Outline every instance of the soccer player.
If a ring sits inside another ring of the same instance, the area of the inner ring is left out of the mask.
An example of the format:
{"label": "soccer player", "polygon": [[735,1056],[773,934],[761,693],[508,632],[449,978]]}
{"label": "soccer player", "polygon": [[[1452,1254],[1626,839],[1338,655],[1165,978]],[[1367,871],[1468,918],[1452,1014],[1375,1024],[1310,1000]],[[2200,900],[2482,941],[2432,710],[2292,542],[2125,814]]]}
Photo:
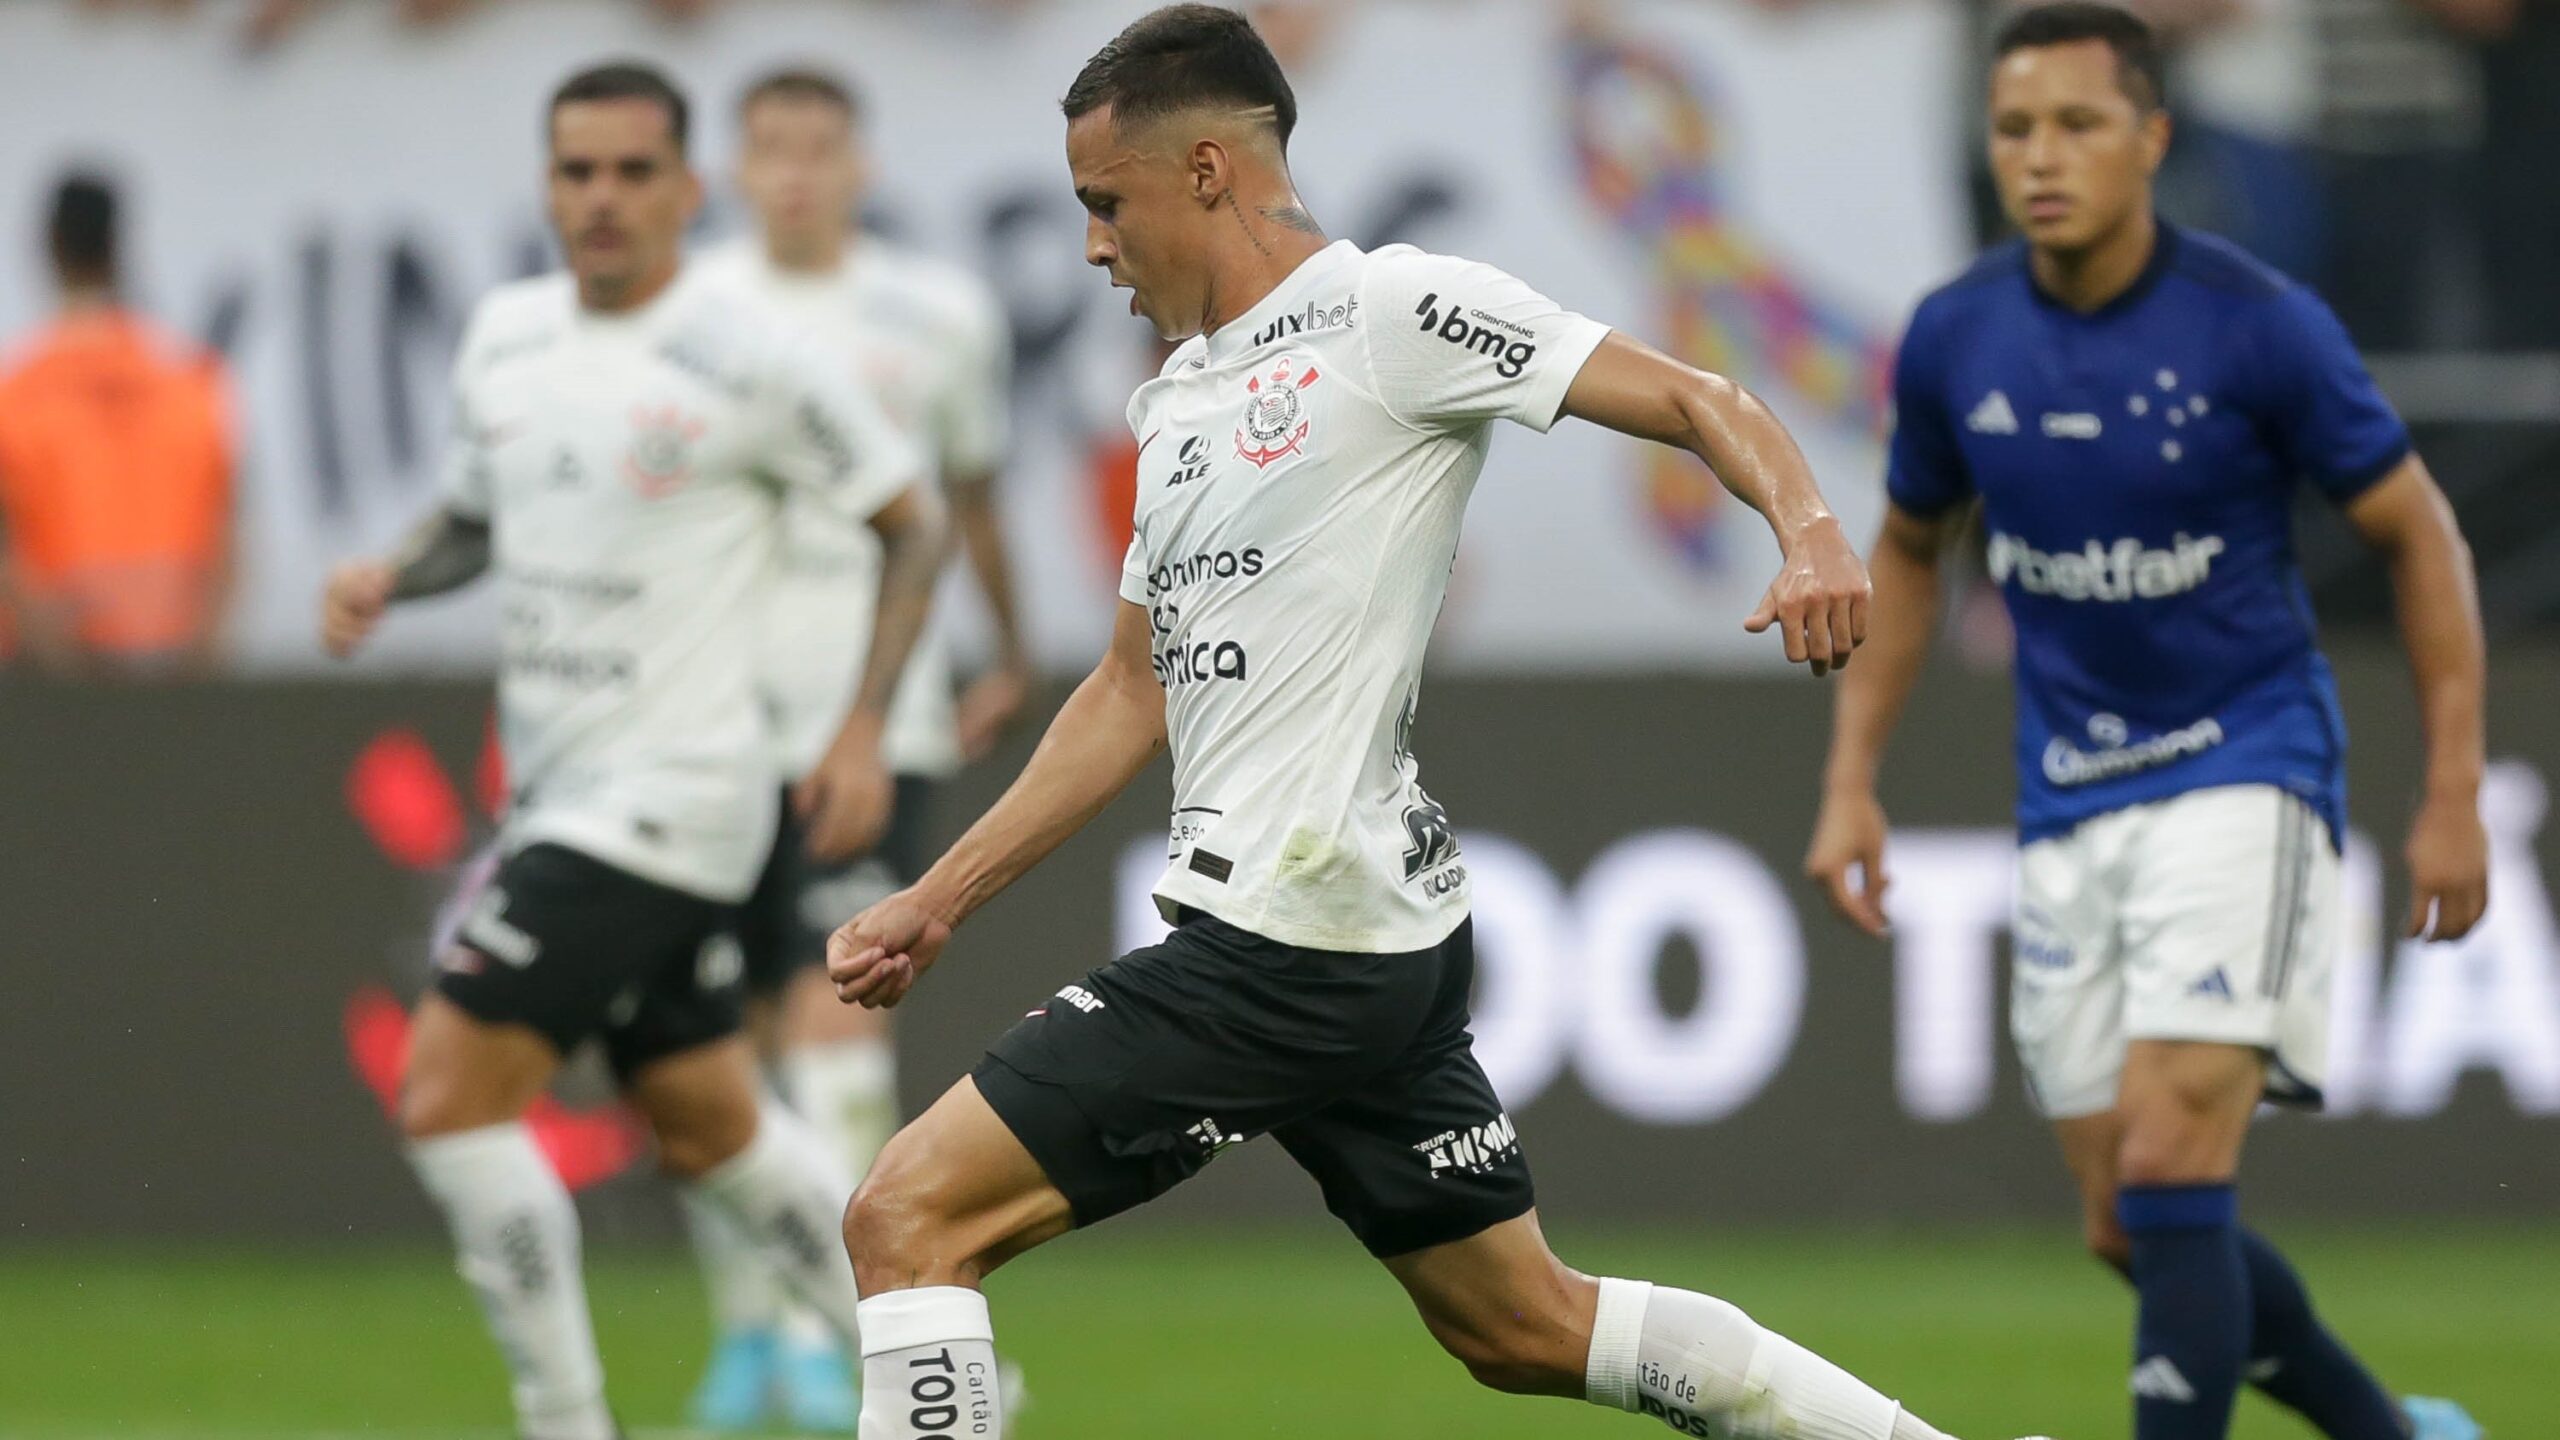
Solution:
{"label": "soccer player", "polygon": [[[791,811],[741,921],[752,1028],[777,1056],[784,1095],[857,1181],[898,1123],[886,1012],[839,1004],[819,967],[834,923],[915,878],[930,789],[988,746],[1028,696],[1030,667],[1020,634],[994,488],[1006,441],[1010,351],[1003,313],[991,292],[969,273],[856,231],[867,178],[857,99],[845,83],[813,69],[784,69],[758,79],[742,95],[739,182],[758,232],[696,262],[763,294],[859,364],[858,378],[937,471],[994,625],[995,663],[955,705],[947,655],[931,627],[919,641],[889,711],[881,748],[897,784],[882,841],[859,860],[817,860]],[[819,501],[786,505],[786,553],[759,647],[785,775],[806,775],[823,755],[857,678],[879,552],[862,526]],[[690,1215],[711,1288],[718,1339],[692,1408],[696,1423],[715,1429],[750,1429],[767,1421],[775,1401],[794,1426],[809,1430],[851,1430],[858,1410],[842,1343],[803,1313],[785,1324],[783,1287],[715,1211],[696,1205]]]}
{"label": "soccer player", "polygon": [[323,598],[323,639],[335,654],[351,653],[391,604],[443,593],[494,568],[503,600],[500,726],[515,789],[495,885],[473,908],[416,1015],[400,1116],[412,1162],[446,1220],[512,1374],[518,1427],[529,1440],[595,1440],[613,1433],[581,1283],[576,1211],[521,1121],[572,1048],[593,1037],[657,1137],[662,1165],[732,1214],[797,1291],[849,1337],[854,1323],[852,1273],[827,1238],[851,1187],[795,1120],[758,1107],[752,1053],[740,1034],[739,952],[729,931],[773,839],[776,785],[752,654],[787,490],[869,522],[884,547],[881,596],[861,683],[835,743],[795,793],[821,854],[859,850],[882,823],[889,785],[875,742],[894,681],[921,625],[943,546],[940,510],[904,442],[831,358],[752,294],[681,266],[681,237],[701,194],[686,157],[687,102],[667,79],[642,65],[606,65],[569,78],[548,106],[548,207],[569,271],[499,288],[478,306],[456,363],[456,420],[443,503],[395,558],[340,567]]}
{"label": "soccer player", "polygon": [[2219,1440],[2244,1378],[2340,1440],[2448,1440],[2477,1433],[2456,1405],[2412,1399],[2403,1412],[2314,1314],[2300,1278],[2273,1245],[2238,1223],[2234,1181],[2250,1117],[2262,1098],[2316,1104],[2323,1069],[2343,827],[2342,722],[2291,550],[2290,505],[2304,483],[2335,504],[2390,565],[2427,740],[2426,794],[2407,845],[2415,898],[2409,933],[2450,940],[2470,930],[2486,904],[2486,837],[2475,806],[2483,762],[2483,650],[2468,553],[2446,502],[2330,312],[2313,296],[2221,241],[2156,220],[2150,185],[2169,138],[2158,51],[2141,21],[2104,5],[2065,2],[2022,11],[2001,30],[1990,86],[1990,157],[2006,212],[2024,234],[1921,303],[1902,345],[1870,654],[1843,683],[1809,868],[1845,916],[1882,935],[1886,822],[1874,790],[1883,748],[1928,649],[1948,524],[1978,500],[2016,636],[2019,829],[2012,1023],[2028,1077],[2081,1191],[2088,1245],[2137,1287],[2136,1440]]}
{"label": "soccer player", "polygon": [[1296,194],[1285,152],[1297,105],[1279,66],[1241,15],[1208,5],[1175,5],[1142,17],[1086,64],[1064,99],[1072,183],[1090,215],[1086,258],[1133,291],[1132,310],[1183,343],[1128,409],[1141,449],[1135,523],[1112,642],[1008,793],[911,887],[856,916],[830,942],[830,973],[849,1002],[893,1006],[936,960],[956,927],[1092,817],[1166,748],[1175,762],[1170,863],[1156,891],[1175,932],[1056,990],[887,1148],[849,1207],[845,1231],[861,1285],[865,1440],[990,1433],[1002,1420],[984,1275],[1021,1251],[1159,1196],[1230,1146],[1269,1132],[1319,1182],[1330,1209],[1409,1291],[1429,1332],[1486,1385],[1650,1414],[1689,1434],[1809,1440],[1930,1440],[1940,1433],[1852,1376],[1708,1295],[1571,1271],[1543,1241],[1519,1136],[1471,1052],[1466,1010],[1472,966],[1466,865],[1447,815],[1418,785],[1412,735],[1421,660],[1495,420],[1542,430],[1568,415],[1696,453],[1772,524],[1785,559],[1747,629],[1780,628],[1788,657],[1822,673],[1847,661],[1866,622],[1867,580],[1791,439],[1758,400],[1558,306],[1492,267],[1412,250],[1329,243]]}

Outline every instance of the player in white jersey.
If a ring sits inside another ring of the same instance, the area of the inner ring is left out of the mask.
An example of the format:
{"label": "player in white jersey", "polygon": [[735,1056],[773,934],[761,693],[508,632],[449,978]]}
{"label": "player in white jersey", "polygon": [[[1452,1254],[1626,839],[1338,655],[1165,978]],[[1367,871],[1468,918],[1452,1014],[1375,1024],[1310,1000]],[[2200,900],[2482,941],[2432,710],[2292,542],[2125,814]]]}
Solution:
{"label": "player in white jersey", "polygon": [[[763,293],[839,351],[938,477],[992,619],[995,662],[955,704],[948,654],[932,625],[920,639],[890,709],[882,754],[896,776],[895,802],[879,845],[857,859],[817,860],[790,813],[741,919],[751,1031],[775,1061],[782,1094],[858,1180],[898,1122],[886,1012],[839,1005],[820,967],[827,935],[842,918],[915,878],[931,788],[989,745],[1026,699],[1030,680],[994,494],[1006,444],[1010,347],[1003,314],[991,291],[971,274],[855,229],[869,170],[860,149],[860,105],[841,80],[799,67],[758,78],[741,98],[738,185],[755,218],[755,232],[696,260],[696,265]],[[788,506],[784,562],[758,643],[784,775],[797,778],[819,761],[856,683],[880,553],[867,530],[821,502]],[[706,1428],[744,1430],[781,1418],[800,1430],[851,1430],[858,1409],[843,1347],[821,1323],[786,1311],[783,1287],[715,1211],[697,1205],[689,1214],[710,1287],[716,1330],[714,1354],[694,1397],[693,1420]]]}
{"label": "player in white jersey", "polygon": [[1822,673],[1848,660],[1865,623],[1867,579],[1798,451],[1770,411],[1744,392],[1561,308],[1494,268],[1396,246],[1370,253],[1326,239],[1298,201],[1284,153],[1296,105],[1276,61],[1240,14],[1184,4],[1142,18],[1092,59],[1066,95],[1068,163],[1090,220],[1086,253],[1180,349],[1129,406],[1140,454],[1135,524],[1111,649],[1062,710],[1017,784],[914,885],[856,917],[830,943],[830,973],[849,1002],[895,1005],[943,951],[957,925],[1081,826],[1167,747],[1175,765],[1170,858],[1156,893],[1174,933],[1059,989],[888,1147],[850,1206],[846,1233],[861,1284],[866,1440],[984,1432],[1002,1420],[983,1276],[1021,1251],[1155,1197],[1229,1146],[1269,1132],[1318,1182],[1329,1208],[1408,1290],[1430,1332],[1485,1385],[1645,1413],[1686,1434],[1796,1440],[1936,1440],[1940,1433],[1847,1373],[1708,1295],[1571,1271],[1543,1241],[1518,1135],[1470,1050],[1466,1010],[1472,967],[1465,858],[1447,818],[1420,786],[1412,742],[1420,663],[1496,419],[1544,430],[1565,414],[1696,453],[1772,523],[1785,559],[1748,629],[1780,628],[1789,657]]}
{"label": "player in white jersey", "polygon": [[569,271],[501,288],[481,302],[462,342],[444,502],[398,557],[340,567],[324,596],[323,640],[341,656],[357,647],[392,603],[443,593],[494,569],[503,602],[500,725],[514,788],[495,885],[473,905],[415,1017],[401,1109],[411,1161],[444,1215],[511,1371],[519,1430],[534,1440],[595,1440],[614,1433],[582,1290],[575,1208],[521,1120],[571,1050],[595,1038],[657,1137],[662,1165],[733,1216],[801,1295],[850,1337],[855,1296],[850,1271],[828,1239],[851,1183],[787,1114],[759,1111],[752,1055],[740,1035],[739,957],[730,927],[774,836],[777,783],[751,654],[789,493],[869,524],[887,552],[869,659],[850,716],[796,795],[819,847],[840,854],[870,844],[888,804],[877,740],[894,679],[922,624],[942,550],[941,513],[908,446],[832,359],[750,292],[681,266],[681,235],[701,196],[686,160],[684,97],[653,69],[611,64],[571,77],[549,106],[548,204]]}

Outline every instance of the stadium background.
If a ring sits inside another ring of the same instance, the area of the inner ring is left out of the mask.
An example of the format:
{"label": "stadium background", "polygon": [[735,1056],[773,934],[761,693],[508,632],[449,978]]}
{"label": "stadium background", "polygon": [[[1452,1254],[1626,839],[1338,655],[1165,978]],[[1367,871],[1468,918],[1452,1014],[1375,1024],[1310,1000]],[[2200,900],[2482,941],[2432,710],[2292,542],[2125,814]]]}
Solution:
{"label": "stadium background", "polygon": [[[0,1435],[276,1433],[495,1426],[497,1369],[379,1115],[383,1001],[413,990],[445,875],[488,822],[479,795],[492,615],[483,597],[404,615],[358,672],[322,671],[308,619],[326,565],[389,538],[425,501],[459,321],[480,288],[543,262],[535,152],[539,95],[568,66],[607,52],[651,55],[695,86],[716,233],[738,218],[719,176],[735,86],[763,64],[810,57],[848,69],[874,101],[881,227],[979,266],[1005,296],[1021,358],[1011,520],[1035,648],[1064,677],[1098,646],[1120,544],[1120,408],[1151,347],[1080,264],[1052,97],[1135,3],[888,5],[736,0],[680,25],[616,0],[499,3],[426,31],[358,0],[253,53],[236,4],[165,13],[32,1],[0,8],[0,238],[0,333],[43,317],[40,210],[60,166],[103,162],[128,185],[137,298],[230,358],[244,411],[243,597],[223,678],[158,688],[0,682]],[[2121,1434],[2121,1297],[2071,1250],[2066,1187],[2023,1103],[2001,1028],[2007,723],[1997,612],[1976,593],[1958,608],[1886,789],[1902,834],[1894,942],[1853,940],[1794,877],[1826,715],[1823,694],[1737,630],[1769,552],[1706,478],[1588,430],[1499,444],[1471,520],[1418,742],[1466,838],[1486,941],[1479,1042],[1522,1122],[1569,1253],[1718,1287],[1979,1433]],[[2195,113],[2169,203],[2321,278],[2343,235],[2406,222],[2428,323],[2372,349],[2480,548],[2493,648],[2490,815],[2497,899],[2481,934],[2456,948],[2398,945],[2396,854],[2419,754],[2380,579],[2328,516],[2306,512],[2303,543],[2355,727],[2352,913],[2341,958],[2339,1114],[2264,1127],[2249,1182],[2253,1212],[2310,1231],[2313,1279],[2382,1358],[2468,1396],[2502,1437],[2560,1433],[2545,1376],[2560,1350],[2560,926],[2547,783],[2560,772],[2559,345],[2495,323],[2543,304],[2468,247],[2502,202],[2435,196],[2394,221],[2334,182],[2320,205],[2277,202],[2342,174],[2332,47],[2345,0],[2267,0],[2188,55]],[[1306,119],[1295,151],[1311,205],[1337,232],[1476,255],[1763,391],[1790,420],[1856,532],[1876,515],[1881,366],[1909,301],[1969,254],[1974,8],[1942,3],[1387,3],[1281,6]],[[1482,1404],[1426,1348],[1277,1155],[1250,1146],[1165,1207],[1007,1273],[1008,1339],[1033,1366],[1038,1434],[1603,1434],[1607,1418]],[[1160,781],[1148,781],[978,925],[903,1018],[907,1093],[929,1097],[1027,1001],[1142,934]],[[602,1116],[583,1191],[616,1398],[644,1428],[676,1414],[702,1326],[663,1193]],[[2466,172],[2481,187],[2555,182],[2494,165],[2534,145],[2476,95]],[[947,798],[945,829],[974,812],[1027,751],[1025,735]],[[2488,101],[2508,54],[2446,42]]]}

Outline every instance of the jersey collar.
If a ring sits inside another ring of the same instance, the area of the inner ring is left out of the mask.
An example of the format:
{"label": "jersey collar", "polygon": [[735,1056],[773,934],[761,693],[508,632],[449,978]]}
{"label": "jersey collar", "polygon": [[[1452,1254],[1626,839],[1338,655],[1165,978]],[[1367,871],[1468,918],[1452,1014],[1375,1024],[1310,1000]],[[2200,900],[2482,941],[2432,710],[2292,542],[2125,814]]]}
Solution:
{"label": "jersey collar", "polygon": [[2029,250],[2022,245],[2019,252],[2022,277],[2032,298],[2041,306],[2072,319],[2094,321],[2112,317],[2136,307],[2175,265],[2177,253],[2183,243],[2182,231],[2164,219],[2155,219],[2155,242],[2141,272],[2126,289],[2093,311],[2079,312],[2063,304],[2036,284]]}
{"label": "jersey collar", "polygon": [[1227,322],[1206,337],[1207,362],[1215,366],[1250,346],[1253,339],[1274,317],[1296,307],[1312,291],[1333,278],[1363,253],[1350,239],[1334,241],[1305,259],[1249,310]]}

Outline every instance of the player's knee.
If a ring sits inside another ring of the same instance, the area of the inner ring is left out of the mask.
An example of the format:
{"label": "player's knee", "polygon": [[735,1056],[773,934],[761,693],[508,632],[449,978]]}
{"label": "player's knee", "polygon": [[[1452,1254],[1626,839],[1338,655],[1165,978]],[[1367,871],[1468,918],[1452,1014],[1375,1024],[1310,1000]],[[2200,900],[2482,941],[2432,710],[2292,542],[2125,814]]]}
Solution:
{"label": "player's knee", "polygon": [[1513,1317],[1499,1317],[1488,1323],[1482,1320],[1463,1324],[1432,1322],[1429,1329],[1446,1352],[1461,1363],[1476,1383],[1505,1394],[1558,1394],[1560,1382],[1570,1382],[1570,1390],[1579,1391],[1582,1376],[1560,1364],[1554,1346],[1532,1326],[1517,1323]]}
{"label": "player's knee", "polygon": [[2119,1185],[2138,1186],[2209,1184],[2229,1180],[2236,1161],[2211,1118],[2177,1108],[2163,1108],[2137,1118],[2129,1127],[2118,1156],[2117,1173]]}
{"label": "player's knee", "polygon": [[848,1201],[843,1227],[846,1246],[858,1273],[895,1270],[911,1265],[935,1249],[933,1242],[940,1217],[919,1171],[904,1162],[899,1147],[893,1144],[879,1159]]}

